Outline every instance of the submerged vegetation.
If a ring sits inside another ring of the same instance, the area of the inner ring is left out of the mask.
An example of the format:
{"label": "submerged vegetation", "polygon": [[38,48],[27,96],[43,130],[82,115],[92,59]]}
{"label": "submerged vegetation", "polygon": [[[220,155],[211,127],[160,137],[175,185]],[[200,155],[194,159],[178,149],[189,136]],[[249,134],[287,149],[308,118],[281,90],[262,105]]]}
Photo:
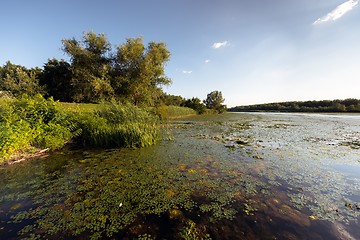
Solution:
{"label": "submerged vegetation", "polygon": [[[1,169],[0,182],[5,183],[0,186],[0,223],[3,227],[0,231],[1,237],[15,236],[20,238],[119,239],[257,239],[343,239],[341,234],[345,233],[357,240],[360,235],[358,224],[360,213],[359,208],[358,149],[342,144],[359,139],[359,132],[349,135],[349,131],[358,125],[357,119],[347,118],[343,119],[278,115],[237,114],[195,116],[171,121],[168,126],[173,137],[172,141],[162,140],[156,146],[134,149],[61,150],[53,152],[46,159],[36,159]],[[121,120],[110,117],[112,112],[121,111],[118,106],[104,106],[96,116],[116,122]],[[339,167],[346,167],[345,172],[339,171]],[[339,137],[338,144],[330,144]],[[140,114],[134,110],[134,115]]]}

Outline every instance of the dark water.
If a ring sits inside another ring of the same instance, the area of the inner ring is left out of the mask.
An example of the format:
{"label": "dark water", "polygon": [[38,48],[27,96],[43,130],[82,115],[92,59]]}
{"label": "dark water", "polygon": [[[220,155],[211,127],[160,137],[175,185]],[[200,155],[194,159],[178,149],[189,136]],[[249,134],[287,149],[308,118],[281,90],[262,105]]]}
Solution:
{"label": "dark water", "polygon": [[358,116],[340,116],[273,114],[243,114],[233,113],[216,116],[194,117],[173,122],[164,129],[164,139],[156,146],[144,149],[127,150],[129,149],[58,151],[40,159],[34,159],[15,165],[4,167],[0,170],[0,239],[36,238],[61,239],[223,239],[360,239],[360,230],[358,226],[360,218],[360,122]]}

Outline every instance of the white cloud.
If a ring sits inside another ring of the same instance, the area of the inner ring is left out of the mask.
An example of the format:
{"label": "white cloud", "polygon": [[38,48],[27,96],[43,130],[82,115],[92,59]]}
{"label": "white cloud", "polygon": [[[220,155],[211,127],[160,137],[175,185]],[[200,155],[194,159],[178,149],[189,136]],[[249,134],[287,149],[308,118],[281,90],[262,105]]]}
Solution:
{"label": "white cloud", "polygon": [[359,0],[349,0],[342,4],[341,4],[338,6],[332,11],[326,15],[316,20],[313,24],[318,24],[330,21],[334,21],[338,19],[351,10],[359,3]]}
{"label": "white cloud", "polygon": [[182,73],[187,74],[191,74],[193,72],[191,71],[183,70]]}
{"label": "white cloud", "polygon": [[210,62],[210,59],[207,59],[203,62],[208,63]]}
{"label": "white cloud", "polygon": [[227,41],[223,41],[225,42],[217,42],[212,45],[212,48],[217,49],[223,47],[225,47],[229,45]]}

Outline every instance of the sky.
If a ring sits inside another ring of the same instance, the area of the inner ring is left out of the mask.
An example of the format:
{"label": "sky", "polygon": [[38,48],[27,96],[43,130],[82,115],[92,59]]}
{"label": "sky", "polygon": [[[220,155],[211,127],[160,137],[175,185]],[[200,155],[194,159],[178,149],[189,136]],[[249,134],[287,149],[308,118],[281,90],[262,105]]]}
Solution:
{"label": "sky", "polygon": [[166,65],[165,73],[174,82],[169,86],[164,87],[165,92],[187,98],[197,97],[204,100],[209,92],[216,90],[221,91],[228,107],[253,104],[288,101],[325,100],[352,98],[360,98],[360,0],[150,0],[95,0],[65,0],[59,1],[37,0],[1,0],[0,30],[0,65],[4,65],[7,61],[28,67],[41,67],[50,59],[55,58],[68,60],[68,56],[63,53],[61,40],[74,37],[80,40],[84,32],[104,33],[114,47],[125,42],[126,38],[134,38],[142,36],[145,44],[151,41],[165,42],[171,54],[171,59]]}

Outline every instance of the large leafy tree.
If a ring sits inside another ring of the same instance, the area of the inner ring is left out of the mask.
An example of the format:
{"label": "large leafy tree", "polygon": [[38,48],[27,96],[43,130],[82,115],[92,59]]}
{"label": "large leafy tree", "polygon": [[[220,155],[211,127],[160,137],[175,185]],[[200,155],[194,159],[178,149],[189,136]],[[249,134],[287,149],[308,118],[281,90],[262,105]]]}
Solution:
{"label": "large leafy tree", "polygon": [[93,32],[85,32],[83,38],[80,42],[74,38],[70,39],[63,39],[63,50],[70,56],[71,60],[72,81],[71,82],[74,91],[73,96],[73,100],[79,102],[97,102],[101,100],[111,98],[113,95],[113,89],[110,83],[110,74],[111,64],[109,55],[111,54],[111,46],[104,34],[96,34]]}
{"label": "large leafy tree", "polygon": [[114,60],[114,69],[112,83],[116,96],[122,99],[125,99],[136,105],[154,105],[162,94],[161,86],[170,84],[171,80],[165,76],[164,69],[166,63],[170,58],[170,53],[167,49],[165,44],[163,43],[150,42],[147,47],[145,47],[141,37],[137,38],[130,38],[123,44],[117,47],[117,51]]}
{"label": "large leafy tree", "polygon": [[204,100],[204,104],[205,104],[207,108],[212,109],[218,112],[219,113],[225,112],[227,108],[226,109],[226,105],[222,105],[225,100],[222,96],[222,95],[221,91],[212,91],[212,92],[208,94],[206,100]]}
{"label": "large leafy tree", "polygon": [[44,66],[42,77],[40,81],[41,85],[45,86],[47,91],[47,95],[52,96],[56,100],[68,102],[72,101],[73,92],[73,88],[71,83],[72,77],[71,65],[67,62],[65,60],[49,59],[47,63]]}
{"label": "large leafy tree", "polygon": [[39,75],[41,71],[37,68],[33,69],[28,69],[24,66],[12,64],[9,60],[3,67],[0,67],[0,91],[10,92],[13,96],[17,97],[26,94],[30,96],[33,96],[39,93],[43,94],[44,92],[42,88],[39,84]]}

